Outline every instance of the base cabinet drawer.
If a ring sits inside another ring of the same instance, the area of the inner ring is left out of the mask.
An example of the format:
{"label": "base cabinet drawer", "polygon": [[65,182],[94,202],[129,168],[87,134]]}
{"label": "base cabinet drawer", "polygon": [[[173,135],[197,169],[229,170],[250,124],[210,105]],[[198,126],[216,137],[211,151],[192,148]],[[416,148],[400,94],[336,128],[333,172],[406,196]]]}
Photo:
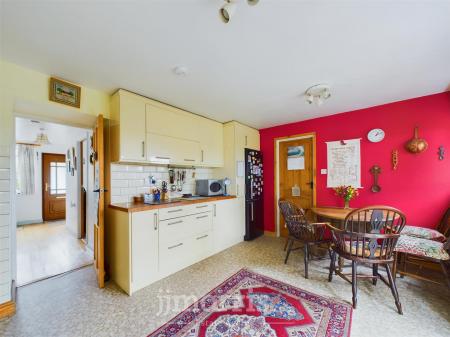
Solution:
{"label": "base cabinet drawer", "polygon": [[205,232],[201,233],[192,238],[192,263],[195,263],[204,259],[212,255],[213,251],[213,239],[212,230]]}
{"label": "base cabinet drawer", "polygon": [[159,255],[159,262],[160,270],[163,275],[167,275],[182,269],[190,265],[192,260],[191,256],[192,252],[192,244],[191,240],[187,239],[185,240],[173,241],[160,244]]}

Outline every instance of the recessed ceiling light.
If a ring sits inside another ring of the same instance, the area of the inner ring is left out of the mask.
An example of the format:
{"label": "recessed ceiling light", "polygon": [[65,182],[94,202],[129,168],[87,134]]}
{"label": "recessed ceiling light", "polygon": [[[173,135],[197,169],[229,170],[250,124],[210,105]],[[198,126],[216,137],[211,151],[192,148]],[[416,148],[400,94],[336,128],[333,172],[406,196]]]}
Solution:
{"label": "recessed ceiling light", "polygon": [[187,67],[183,66],[177,66],[173,68],[173,72],[175,75],[183,77],[187,75],[188,71]]}

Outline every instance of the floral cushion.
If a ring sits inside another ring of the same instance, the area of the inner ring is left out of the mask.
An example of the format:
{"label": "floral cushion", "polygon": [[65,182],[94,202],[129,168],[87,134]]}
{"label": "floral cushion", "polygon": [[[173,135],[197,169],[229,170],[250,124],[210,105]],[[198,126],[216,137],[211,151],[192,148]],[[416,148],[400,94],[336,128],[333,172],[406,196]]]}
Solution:
{"label": "floral cushion", "polygon": [[443,242],[446,239],[444,235],[438,231],[434,229],[414,226],[407,226],[409,225],[405,226],[401,232],[402,235],[406,235],[425,239]]}
{"label": "floral cushion", "polygon": [[397,243],[395,250],[399,252],[406,253],[418,256],[432,258],[438,260],[450,260],[450,257],[448,253],[444,248],[444,244],[443,243],[425,239],[407,236],[408,235],[401,235]]}

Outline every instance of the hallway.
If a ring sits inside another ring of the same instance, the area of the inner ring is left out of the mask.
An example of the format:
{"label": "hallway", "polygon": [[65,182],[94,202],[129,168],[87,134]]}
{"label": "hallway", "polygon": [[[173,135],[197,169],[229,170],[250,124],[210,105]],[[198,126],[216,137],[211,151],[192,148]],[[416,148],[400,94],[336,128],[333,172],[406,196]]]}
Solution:
{"label": "hallway", "polygon": [[65,220],[21,226],[17,228],[17,285],[21,286],[37,280],[43,279],[69,271],[93,263],[93,253],[85,244],[82,240],[78,240],[65,226]]}

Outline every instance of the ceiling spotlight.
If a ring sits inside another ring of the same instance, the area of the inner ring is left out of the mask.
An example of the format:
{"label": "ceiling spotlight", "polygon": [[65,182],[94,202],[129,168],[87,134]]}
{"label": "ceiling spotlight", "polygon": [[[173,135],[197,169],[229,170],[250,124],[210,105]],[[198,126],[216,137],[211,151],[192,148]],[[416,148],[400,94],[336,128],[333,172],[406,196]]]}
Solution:
{"label": "ceiling spotlight", "polygon": [[[224,5],[220,8],[219,13],[221,18],[224,23],[228,23],[236,10],[236,4],[238,0],[223,0],[225,1]],[[247,4],[251,6],[252,6],[256,5],[259,1],[260,0],[247,0]]]}
{"label": "ceiling spotlight", "polygon": [[323,104],[325,100],[331,97],[331,95],[330,86],[325,84],[318,84],[320,85],[315,85],[307,89],[305,93],[305,98],[307,103],[311,104],[315,103],[319,106]]}
{"label": "ceiling spotlight", "polygon": [[236,9],[236,5],[235,0],[226,0],[224,5],[223,5],[219,11],[220,15],[221,18],[224,23],[228,23],[233,15]]}

